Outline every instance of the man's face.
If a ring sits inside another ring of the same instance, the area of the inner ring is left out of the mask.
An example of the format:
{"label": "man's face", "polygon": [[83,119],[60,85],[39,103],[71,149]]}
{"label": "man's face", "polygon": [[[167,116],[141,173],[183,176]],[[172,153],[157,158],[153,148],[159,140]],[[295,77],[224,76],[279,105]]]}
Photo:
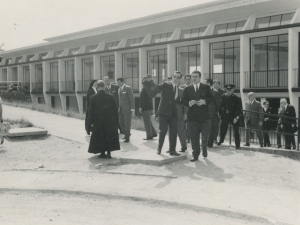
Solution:
{"label": "man's face", "polygon": [[172,77],[172,82],[177,85],[180,81],[181,77],[181,74],[179,73],[175,73]]}
{"label": "man's face", "polygon": [[280,104],[281,107],[284,107],[288,104],[284,101],[281,101]]}
{"label": "man's face", "polygon": [[117,83],[119,87],[122,87],[123,84],[124,83],[119,80],[117,82]]}
{"label": "man's face", "polygon": [[110,79],[106,77],[105,76],[104,81],[105,85],[108,86],[110,85]]}
{"label": "man's face", "polygon": [[233,94],[234,90],[235,89],[226,89],[227,96],[228,95],[229,95]]}
{"label": "man's face", "polygon": [[192,77],[192,81],[194,84],[198,84],[200,81],[200,77],[198,73],[194,73],[190,76]]}
{"label": "man's face", "polygon": [[186,77],[185,79],[185,83],[186,85],[190,85],[191,83],[191,77]]}
{"label": "man's face", "polygon": [[213,85],[214,88],[218,89],[220,85],[219,82],[215,82]]}
{"label": "man's face", "polygon": [[249,95],[248,97],[249,101],[253,101],[255,99],[255,95]]}

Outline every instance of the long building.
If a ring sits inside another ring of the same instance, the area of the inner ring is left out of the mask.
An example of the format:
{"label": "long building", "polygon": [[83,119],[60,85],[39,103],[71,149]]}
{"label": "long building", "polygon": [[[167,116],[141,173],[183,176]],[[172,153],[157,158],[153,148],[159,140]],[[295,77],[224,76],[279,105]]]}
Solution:
{"label": "long building", "polygon": [[261,101],[268,99],[272,108],[278,108],[280,98],[287,98],[298,110],[300,95],[299,64],[300,4],[300,0],[222,0],[158,14],[114,24],[45,39],[46,43],[5,51],[0,53],[2,60],[0,64],[0,82],[20,82],[22,87],[34,103],[45,104],[65,110],[72,108],[82,113],[85,109],[85,97],[88,86],[92,79],[100,79],[105,76],[109,76],[113,80],[123,77],[128,85],[133,88],[137,101],[142,87],[142,77],[146,74],[152,74],[157,84],[176,70],[180,71],[184,74],[188,74],[195,70],[199,70],[202,74],[202,81],[206,78],[220,79],[221,85],[232,83],[236,85],[236,93],[241,97],[243,104],[247,99],[247,93],[253,90]]}

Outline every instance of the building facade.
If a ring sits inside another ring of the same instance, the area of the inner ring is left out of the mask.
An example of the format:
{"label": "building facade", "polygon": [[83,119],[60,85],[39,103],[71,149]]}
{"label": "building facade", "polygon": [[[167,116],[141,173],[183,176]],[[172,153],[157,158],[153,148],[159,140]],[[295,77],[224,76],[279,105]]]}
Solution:
{"label": "building facade", "polygon": [[222,87],[229,82],[237,85],[236,94],[240,96],[244,104],[247,94],[251,91],[256,92],[258,97],[261,101],[265,99],[269,100],[274,109],[279,107],[280,98],[287,98],[298,110],[300,93],[299,66],[300,0],[223,0],[158,14],[124,22],[51,38],[45,39],[46,43],[3,52],[0,53],[2,60],[0,64],[0,83],[20,82],[23,90],[29,95],[33,102],[60,108],[67,110],[71,108],[82,113],[85,109],[85,97],[88,86],[92,79],[100,79],[108,75],[113,81],[122,76],[126,83],[132,87],[137,99],[142,88],[141,81],[144,74],[152,74],[155,82],[159,83],[176,70],[188,75],[194,70],[199,70],[202,74],[202,81],[206,78],[220,79]]}

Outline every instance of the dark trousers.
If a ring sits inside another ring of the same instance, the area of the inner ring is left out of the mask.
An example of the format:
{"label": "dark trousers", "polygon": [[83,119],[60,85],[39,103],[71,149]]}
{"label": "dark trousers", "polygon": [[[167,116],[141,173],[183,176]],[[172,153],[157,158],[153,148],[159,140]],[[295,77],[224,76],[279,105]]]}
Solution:
{"label": "dark trousers", "polygon": [[285,138],[285,149],[291,149],[292,145],[295,149],[296,144],[295,143],[294,132],[293,134],[291,125],[287,125],[285,126],[284,124],[283,128],[283,132],[286,134],[284,134]]}
{"label": "dark trousers", "polygon": [[282,134],[281,134],[283,131],[281,127],[281,125],[278,125],[276,130],[277,134],[277,145],[280,146],[282,145],[281,140],[281,138]]}
{"label": "dark trousers", "polygon": [[266,122],[265,121],[262,128],[263,132],[264,146],[270,145],[270,140],[268,132],[270,128],[270,124]]}
{"label": "dark trousers", "polygon": [[185,121],[184,128],[185,135],[187,140],[190,140],[191,139],[190,135],[189,126],[188,128],[188,123],[189,122]]}
{"label": "dark trousers", "polygon": [[211,128],[208,142],[208,146],[213,146],[214,139],[215,140],[216,140],[218,136],[219,132],[219,128],[220,120],[218,116],[214,116],[216,117],[211,118]]}
{"label": "dark trousers", "polygon": [[170,153],[174,152],[176,151],[177,133],[177,117],[176,115],[168,116],[163,115],[159,115],[159,131],[160,129],[159,138],[158,149],[162,149],[164,143],[165,137],[169,128],[169,147]]}
{"label": "dark trousers", "polygon": [[220,142],[223,143],[226,135],[229,123],[233,126],[234,131],[235,143],[236,147],[240,147],[240,142],[239,125],[239,121],[237,121],[234,125],[233,120],[234,119],[223,118],[225,119],[222,119],[220,127]]}
{"label": "dark trousers", "polygon": [[152,123],[151,118],[152,110],[148,110],[146,111],[142,111],[142,117],[144,122],[147,138],[151,138],[155,135],[157,134],[155,129]]}
{"label": "dark trousers", "polygon": [[125,139],[129,139],[130,137],[131,121],[131,112],[127,113],[123,113],[120,109],[119,116],[119,122],[124,135],[125,135]]}
{"label": "dark trousers", "polygon": [[190,131],[191,139],[191,143],[193,151],[193,157],[197,160],[200,154],[200,141],[199,137],[201,132],[202,142],[202,144],[203,156],[207,157],[207,146],[210,130],[211,127],[210,120],[208,120],[204,122],[188,122],[189,127]]}
{"label": "dark trousers", "polygon": [[186,136],[185,133],[184,129],[185,125],[185,121],[182,119],[178,119],[177,122],[177,131],[178,135],[181,145],[182,148],[186,148],[187,146]]}
{"label": "dark trousers", "polygon": [[250,144],[250,133],[252,129],[254,129],[256,133],[259,140],[260,145],[263,145],[263,138],[262,127],[257,124],[259,123],[253,124],[249,119],[246,124],[246,143],[249,144]]}

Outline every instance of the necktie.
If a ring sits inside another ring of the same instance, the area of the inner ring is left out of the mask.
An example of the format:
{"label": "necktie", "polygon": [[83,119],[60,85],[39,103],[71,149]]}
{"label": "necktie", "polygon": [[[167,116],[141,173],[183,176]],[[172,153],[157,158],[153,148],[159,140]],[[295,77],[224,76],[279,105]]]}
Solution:
{"label": "necktie", "polygon": [[178,98],[178,92],[177,85],[174,86],[175,100]]}
{"label": "necktie", "polygon": [[198,85],[196,85],[196,93],[197,93],[199,89],[198,90]]}

